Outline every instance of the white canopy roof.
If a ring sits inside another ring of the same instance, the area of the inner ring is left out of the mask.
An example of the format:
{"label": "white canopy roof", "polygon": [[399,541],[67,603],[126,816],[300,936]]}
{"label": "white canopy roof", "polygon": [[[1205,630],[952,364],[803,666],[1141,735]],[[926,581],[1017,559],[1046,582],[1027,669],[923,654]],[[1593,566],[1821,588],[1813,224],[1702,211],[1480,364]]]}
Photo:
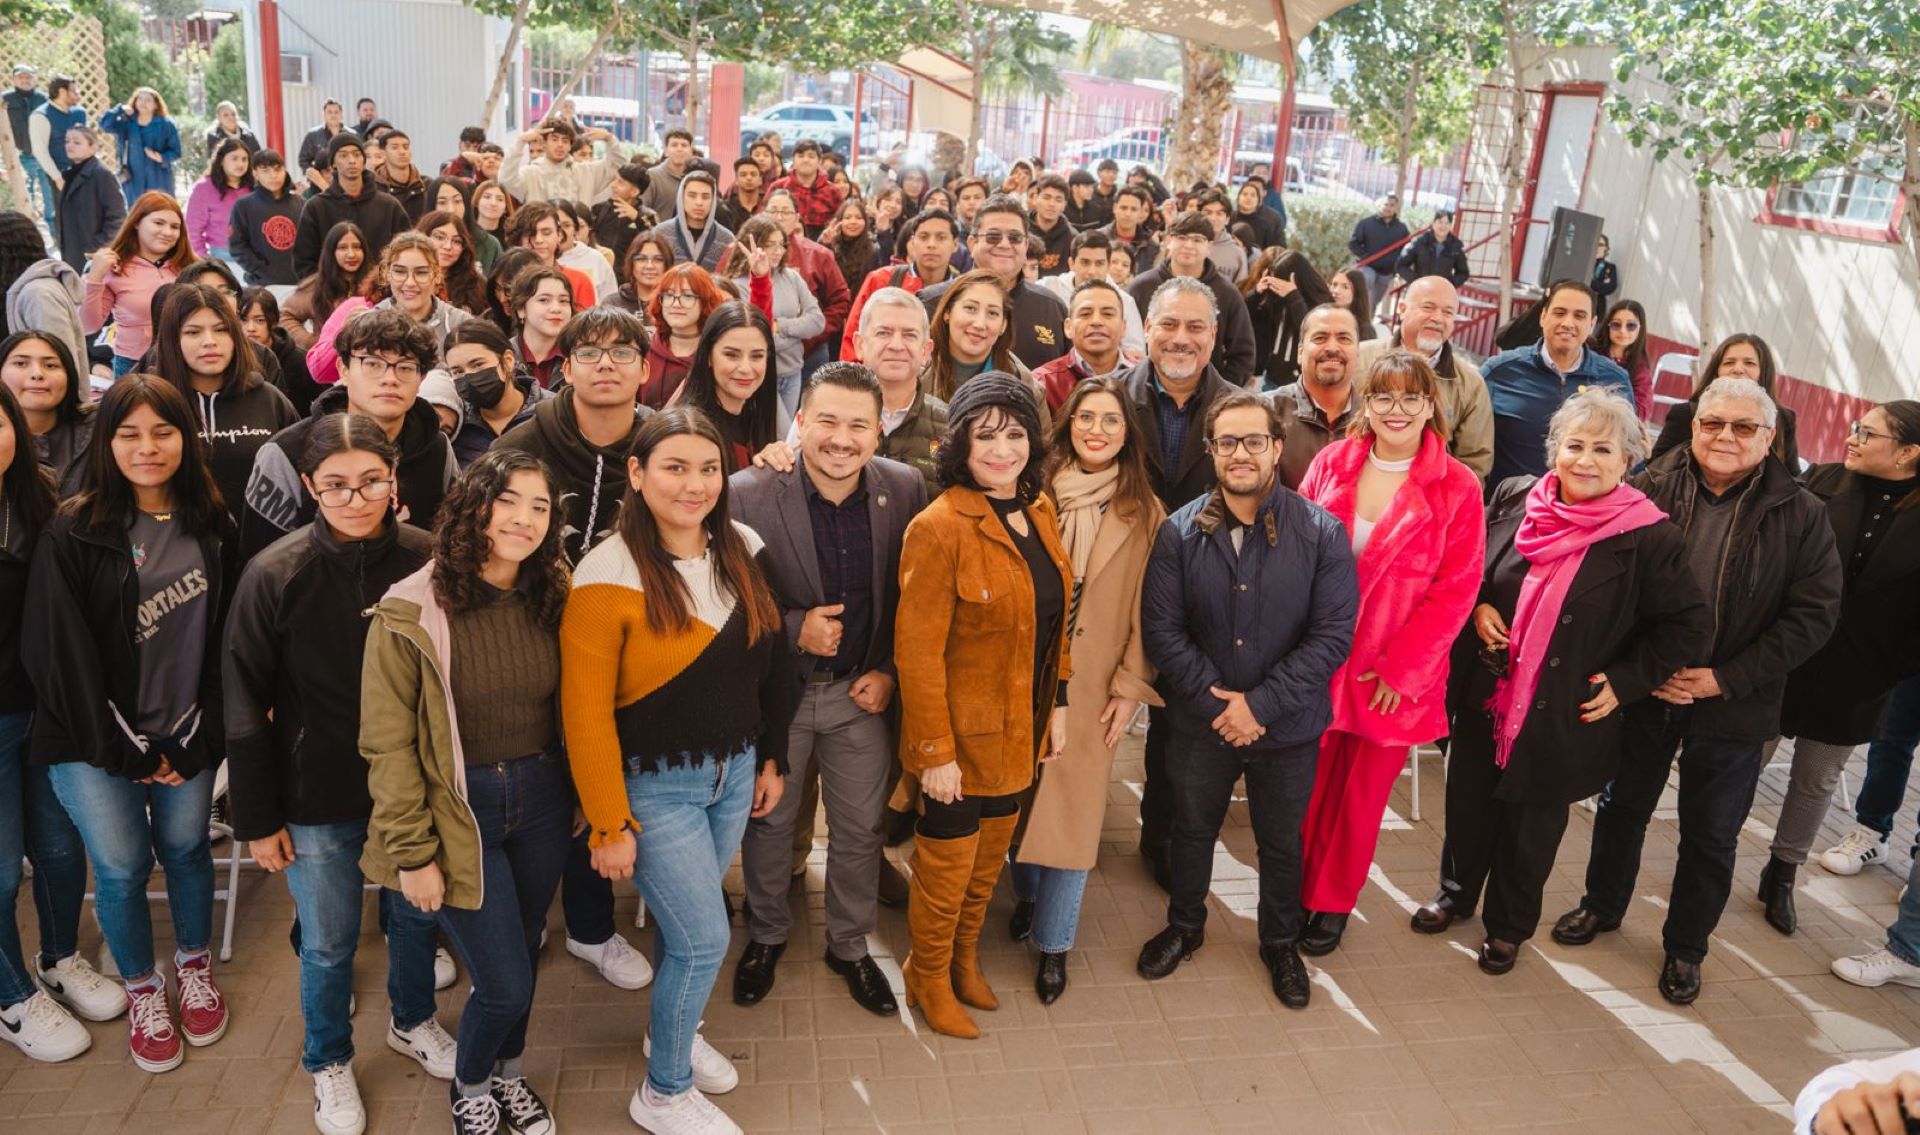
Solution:
{"label": "white canopy roof", "polygon": [[1173,36],[1289,65],[1292,51],[1318,23],[1355,0],[1018,0],[1017,6]]}

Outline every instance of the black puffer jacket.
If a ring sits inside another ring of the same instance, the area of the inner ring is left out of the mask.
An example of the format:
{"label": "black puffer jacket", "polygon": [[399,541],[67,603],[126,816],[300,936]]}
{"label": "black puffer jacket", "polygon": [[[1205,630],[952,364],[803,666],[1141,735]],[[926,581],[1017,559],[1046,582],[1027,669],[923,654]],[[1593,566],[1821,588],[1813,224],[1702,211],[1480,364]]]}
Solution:
{"label": "black puffer jacket", "polygon": [[[130,723],[137,720],[140,665],[135,639],[139,586],[127,530],[94,530],[65,512],[56,516],[38,538],[30,571],[22,626],[21,659],[33,680],[36,706],[31,741],[31,761],[43,765],[82,761],[123,779],[139,780],[159,771],[161,755]],[[176,741],[181,748],[171,759],[174,770],[187,778],[217,766],[223,755],[220,665],[223,603],[220,538],[211,536],[200,540],[208,582],[209,603],[197,717]]]}
{"label": "black puffer jacket", "polygon": [[[1712,667],[1724,694],[1692,704],[1688,735],[1762,742],[1778,735],[1787,675],[1825,645],[1839,619],[1843,576],[1825,504],[1794,481],[1780,461],[1769,456],[1749,482],[1733,491],[1741,493],[1732,522],[1731,536],[1716,595],[1705,596],[1713,616],[1711,656],[1691,658],[1689,665]],[[1633,482],[1686,531],[1702,489],[1690,449],[1680,447],[1653,461]]]}
{"label": "black puffer jacket", "polygon": [[282,830],[286,824],[323,824],[366,819],[371,810],[366,764],[358,750],[361,673],[369,611],[393,584],[413,573],[430,558],[432,536],[410,525],[391,523],[374,539],[341,544],[323,522],[314,522],[286,535],[253,559],[239,579],[228,620],[224,666],[224,713],[235,835],[241,839],[261,839]]}

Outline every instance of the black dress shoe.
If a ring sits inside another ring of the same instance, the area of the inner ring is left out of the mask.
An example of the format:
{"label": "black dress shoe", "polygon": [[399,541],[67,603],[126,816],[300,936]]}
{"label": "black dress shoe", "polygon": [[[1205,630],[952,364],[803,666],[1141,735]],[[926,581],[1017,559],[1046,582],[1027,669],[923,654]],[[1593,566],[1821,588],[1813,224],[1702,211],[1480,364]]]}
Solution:
{"label": "black dress shoe", "polygon": [[1554,925],[1550,935],[1556,943],[1569,946],[1582,946],[1590,943],[1601,933],[1616,930],[1620,925],[1619,921],[1605,922],[1592,912],[1582,906],[1560,917]]}
{"label": "black dress shoe", "polygon": [[1009,921],[1009,933],[1012,940],[1017,942],[1026,940],[1030,937],[1036,904],[1032,901],[1024,900],[1017,900]]}
{"label": "black dress shoe", "polygon": [[1169,925],[1142,947],[1136,969],[1144,977],[1150,980],[1162,978],[1174,972],[1182,962],[1191,957],[1203,944],[1204,932],[1200,930],[1187,931]]}
{"label": "black dress shoe", "polygon": [[1299,942],[1299,951],[1307,956],[1322,957],[1334,952],[1339,946],[1350,917],[1347,913],[1326,913],[1316,912],[1310,916]]}
{"label": "black dress shoe", "polygon": [[1678,1005],[1691,1005],[1701,993],[1700,968],[1698,964],[1685,961],[1668,954],[1658,984],[1662,996],[1671,1003]]}
{"label": "black dress shoe", "polygon": [[1512,970],[1517,962],[1518,944],[1505,942],[1497,939],[1489,938],[1482,943],[1476,959],[1479,968],[1487,974],[1497,976],[1504,975]]}
{"label": "black dress shoe", "polygon": [[769,944],[749,942],[736,964],[733,986],[733,1000],[738,1005],[749,1006],[759,1003],[771,990],[775,981],[775,966],[784,952],[785,943]]}
{"label": "black dress shoe", "polygon": [[1765,905],[1765,917],[1768,924],[1784,935],[1792,935],[1798,926],[1794,898],[1797,866],[1772,856],[1763,871],[1759,883],[1758,896]]}
{"label": "black dress shoe", "polygon": [[1453,921],[1471,916],[1471,911],[1458,908],[1451,893],[1443,891],[1427,904],[1417,909],[1411,917],[1410,925],[1414,932],[1425,934],[1440,934],[1449,929]]}
{"label": "black dress shoe", "polygon": [[1311,993],[1311,982],[1296,942],[1282,943],[1262,943],[1259,950],[1261,961],[1270,971],[1273,991],[1282,1004],[1295,1010],[1308,1007]]}
{"label": "black dress shoe", "polygon": [[844,961],[828,951],[825,957],[828,967],[846,980],[852,998],[865,1009],[880,1016],[892,1016],[897,1014],[897,1004],[888,980],[869,954],[854,961]]}
{"label": "black dress shoe", "polygon": [[1046,953],[1042,952],[1035,980],[1035,990],[1042,1004],[1051,1004],[1061,996],[1067,987],[1066,953]]}

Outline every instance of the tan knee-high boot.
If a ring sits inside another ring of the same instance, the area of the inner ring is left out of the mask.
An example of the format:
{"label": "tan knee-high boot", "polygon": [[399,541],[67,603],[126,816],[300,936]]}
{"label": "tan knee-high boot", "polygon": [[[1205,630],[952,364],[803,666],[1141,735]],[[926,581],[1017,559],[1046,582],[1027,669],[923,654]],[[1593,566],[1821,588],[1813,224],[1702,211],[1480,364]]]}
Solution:
{"label": "tan knee-high boot", "polygon": [[986,919],[987,909],[1019,820],[1019,813],[1007,816],[983,818],[963,907],[956,928],[952,968],[952,983],[956,995],[963,1004],[979,1009],[995,1010],[1000,1006],[997,998],[980,971],[978,963],[978,944]]}
{"label": "tan knee-high boot", "polygon": [[951,974],[956,930],[973,873],[979,834],[943,840],[916,837],[908,904],[911,951],[902,973],[908,1006],[921,1008],[930,1027],[942,1034],[969,1039],[977,1038],[981,1031],[955,997]]}

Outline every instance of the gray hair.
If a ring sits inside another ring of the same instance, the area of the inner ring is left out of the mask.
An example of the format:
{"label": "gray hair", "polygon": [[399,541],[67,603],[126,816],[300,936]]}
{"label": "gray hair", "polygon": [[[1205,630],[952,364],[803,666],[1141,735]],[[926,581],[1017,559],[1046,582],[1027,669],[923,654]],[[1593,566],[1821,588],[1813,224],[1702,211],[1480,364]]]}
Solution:
{"label": "gray hair", "polygon": [[1545,446],[1548,465],[1551,467],[1565,437],[1575,430],[1595,426],[1603,428],[1616,440],[1627,460],[1628,470],[1638,466],[1647,457],[1647,441],[1634,405],[1629,399],[1609,389],[1583,388],[1566,400],[1550,419]]}
{"label": "gray hair", "polygon": [[920,326],[923,332],[927,329],[929,322],[924,304],[913,294],[902,288],[889,286],[877,290],[869,296],[861,311],[857,334],[864,336],[869,333],[874,312],[879,308],[890,307],[910,309],[918,314]]}
{"label": "gray hair", "polygon": [[1696,419],[1705,413],[1708,402],[1729,400],[1749,402],[1759,409],[1763,424],[1768,428],[1774,428],[1777,423],[1777,406],[1773,399],[1758,382],[1751,379],[1735,377],[1723,377],[1715,379],[1706,386],[1696,404]]}
{"label": "gray hair", "polygon": [[1168,279],[1155,290],[1150,300],[1146,318],[1150,321],[1156,318],[1158,313],[1168,301],[1183,295],[1197,295],[1205,298],[1211,319],[1217,323],[1219,314],[1218,301],[1211,288],[1196,278],[1175,276]]}

